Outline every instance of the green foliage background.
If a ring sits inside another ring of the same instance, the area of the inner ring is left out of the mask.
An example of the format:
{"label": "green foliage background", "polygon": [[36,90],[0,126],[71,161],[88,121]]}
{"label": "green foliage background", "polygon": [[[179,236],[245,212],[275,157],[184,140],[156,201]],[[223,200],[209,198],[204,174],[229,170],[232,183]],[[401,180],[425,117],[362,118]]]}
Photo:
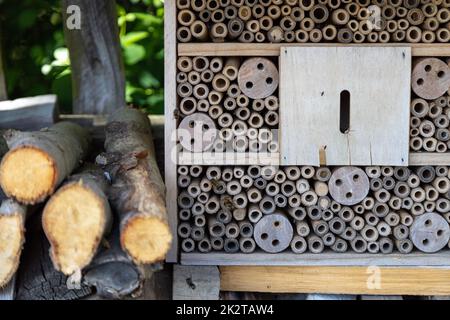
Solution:
{"label": "green foliage background", "polygon": [[[0,12],[1,28],[8,92],[11,99],[42,94],[54,93],[58,95],[60,106],[63,112],[71,112],[71,79],[69,55],[65,46],[60,1],[56,0],[0,0]],[[163,114],[163,79],[164,75],[163,28],[163,0],[117,0],[118,22],[126,72],[126,92],[127,102],[140,107],[153,114]]]}

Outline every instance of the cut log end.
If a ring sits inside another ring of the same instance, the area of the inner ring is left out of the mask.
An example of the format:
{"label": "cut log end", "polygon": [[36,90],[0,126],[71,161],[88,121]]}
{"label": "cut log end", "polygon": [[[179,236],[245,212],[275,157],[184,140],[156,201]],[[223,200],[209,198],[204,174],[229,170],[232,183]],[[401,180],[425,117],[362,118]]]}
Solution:
{"label": "cut log end", "polygon": [[0,288],[4,287],[11,279],[17,269],[19,264],[22,247],[25,240],[25,234],[23,216],[21,215],[10,215],[6,216],[0,216]]}
{"label": "cut log end", "polygon": [[150,264],[164,260],[165,256],[170,248],[172,240],[171,232],[167,222],[156,217],[141,216],[130,218],[121,233],[121,240],[122,246],[128,253],[135,263],[140,264]]}
{"label": "cut log end", "polygon": [[7,196],[11,197],[24,204],[32,205],[42,201],[54,190],[57,178],[57,172],[56,165],[52,159],[48,154],[41,150],[34,147],[21,147],[6,154],[2,161],[0,168],[0,183],[1,187]]}
{"label": "cut log end", "polygon": [[76,182],[65,185],[49,200],[44,210],[43,219],[43,228],[51,244],[51,255],[55,268],[67,275],[71,275],[77,271],[81,270],[89,264],[95,254],[104,233],[106,224],[105,217],[105,203],[92,190],[85,188],[81,182]]}

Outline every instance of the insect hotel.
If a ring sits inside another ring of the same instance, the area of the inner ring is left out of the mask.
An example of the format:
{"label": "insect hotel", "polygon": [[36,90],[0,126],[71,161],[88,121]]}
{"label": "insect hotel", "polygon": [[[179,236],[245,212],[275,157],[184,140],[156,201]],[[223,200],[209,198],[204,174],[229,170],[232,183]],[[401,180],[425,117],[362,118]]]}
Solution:
{"label": "insect hotel", "polygon": [[[166,172],[167,202],[172,230],[176,237],[167,261],[190,266],[219,266],[222,291],[432,295],[450,295],[450,130],[450,1],[444,0],[166,0]],[[372,275],[379,275],[379,282],[372,285],[368,282]]]}

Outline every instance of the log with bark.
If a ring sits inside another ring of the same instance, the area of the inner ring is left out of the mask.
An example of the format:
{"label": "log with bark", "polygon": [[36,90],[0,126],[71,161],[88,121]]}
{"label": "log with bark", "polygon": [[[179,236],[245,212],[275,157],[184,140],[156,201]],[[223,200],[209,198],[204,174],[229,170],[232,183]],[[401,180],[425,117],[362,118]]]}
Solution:
{"label": "log with bark", "polygon": [[56,193],[51,196],[44,209],[42,222],[45,233],[51,245],[50,255],[56,269],[69,276],[76,273],[81,274],[81,270],[90,264],[102,240],[110,231],[112,223],[112,216],[107,194],[109,185],[102,170],[95,166],[85,165],[80,172],[70,177]]}
{"label": "log with bark", "polygon": [[155,151],[152,138],[151,127],[148,117],[139,111],[128,108],[124,108],[111,115],[106,130],[105,153],[97,157],[97,163],[103,166],[108,172],[112,180],[112,186],[110,194],[110,202],[120,218],[120,238],[121,246],[136,264],[151,264],[163,260],[171,245],[172,237],[168,222],[165,204],[165,188],[155,158]]}
{"label": "log with bark", "polygon": [[0,206],[0,288],[4,287],[13,277],[19,265],[22,248],[25,241],[25,224],[27,212],[27,208],[24,206],[10,199],[7,199],[2,202]]}
{"label": "log with bark", "polygon": [[83,279],[83,283],[90,287],[95,287],[96,294],[102,298],[111,299],[121,299],[131,294],[140,288],[144,279],[143,270],[135,265],[129,258],[126,253],[122,250],[120,243],[120,236],[119,225],[117,222],[114,226],[113,231],[107,241],[108,246],[104,246],[99,252],[91,263],[86,269]]}
{"label": "log with bark", "polygon": [[49,255],[49,244],[42,230],[41,221],[41,215],[33,215],[27,223],[27,241],[24,248],[20,266],[17,275],[17,291],[16,300],[73,300],[82,298],[92,294],[92,289],[83,284],[80,289],[74,290],[68,289],[67,284],[68,278],[62,273],[55,270]]}
{"label": "log with bark", "polygon": [[61,122],[49,128],[34,132],[24,132],[12,130],[8,130],[3,134],[9,148],[0,165],[0,185],[6,195],[24,204],[31,205],[42,202],[55,191],[56,187],[78,166],[88,153],[90,137],[87,131],[78,125],[68,122]]}

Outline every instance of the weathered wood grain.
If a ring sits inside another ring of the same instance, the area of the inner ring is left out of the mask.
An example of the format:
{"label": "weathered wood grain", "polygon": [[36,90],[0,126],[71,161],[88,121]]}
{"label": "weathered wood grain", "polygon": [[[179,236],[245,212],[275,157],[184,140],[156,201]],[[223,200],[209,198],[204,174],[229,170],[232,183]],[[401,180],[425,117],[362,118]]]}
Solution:
{"label": "weathered wood grain", "polygon": [[239,265],[246,266],[258,265],[259,266],[318,266],[366,266],[419,267],[424,266],[437,267],[445,267],[449,266],[449,251],[444,251],[439,253],[429,254],[424,254],[416,251],[407,255],[401,254],[375,254],[337,253],[329,251],[325,251],[319,255],[310,253],[298,254],[288,252],[275,255],[264,253],[260,250],[250,254],[244,254],[238,253],[234,254],[218,253],[200,254],[202,253],[185,253],[181,254],[181,263],[184,265],[206,265],[235,266]]}
{"label": "weathered wood grain", "polygon": [[450,268],[434,268],[426,267],[420,268],[358,267],[269,267],[226,266],[220,267],[221,281],[221,291],[238,291],[292,293],[315,293],[320,292],[324,294],[357,294],[380,295],[448,295],[450,291]]}
{"label": "weathered wood grain", "polygon": [[253,43],[249,44],[245,43],[187,43],[185,44],[178,44],[178,54],[181,56],[279,56],[281,47],[362,47],[410,47],[412,51],[412,56],[450,56],[450,47],[446,44],[409,44],[405,43],[399,44],[394,43],[384,44],[345,44],[323,43],[298,44],[278,43]]}
{"label": "weathered wood grain", "polygon": [[[281,165],[321,165],[321,152],[327,165],[408,165],[409,139],[409,122],[411,51],[408,47],[389,48],[359,47],[319,48],[299,47],[282,47],[280,62],[280,131]],[[350,92],[349,128],[344,133],[340,127],[341,107],[340,97],[343,91]]]}
{"label": "weathered wood grain", "polygon": [[125,107],[125,78],[117,23],[116,2],[112,0],[100,0],[96,1],[86,0],[63,0],[62,9],[64,19],[68,19],[67,7],[71,5],[79,5],[81,12],[81,29],[69,30],[65,22],[65,37],[70,54],[73,82],[73,93],[74,97],[73,106],[74,113],[103,114],[108,114],[117,109]]}
{"label": "weathered wood grain", "polygon": [[220,291],[220,282],[219,269],[214,266],[186,266],[174,265],[173,276],[173,300],[218,300]]}
{"label": "weathered wood grain", "polygon": [[177,58],[176,29],[177,24],[176,11],[176,5],[175,1],[165,1],[164,5],[165,13],[164,29],[165,47],[165,120],[165,171],[166,193],[166,203],[168,214],[170,227],[174,238],[170,249],[166,258],[166,262],[177,262],[178,260],[177,214],[177,207],[176,202],[177,196],[176,159],[177,155],[176,146],[176,124],[175,112],[177,104],[176,85],[176,75],[177,71],[176,62]]}
{"label": "weathered wood grain", "polygon": [[0,102],[0,129],[12,129],[28,131],[35,131],[53,125],[58,119],[59,113],[57,103],[57,97],[54,95],[44,95],[40,96],[24,98],[8,101]]}

